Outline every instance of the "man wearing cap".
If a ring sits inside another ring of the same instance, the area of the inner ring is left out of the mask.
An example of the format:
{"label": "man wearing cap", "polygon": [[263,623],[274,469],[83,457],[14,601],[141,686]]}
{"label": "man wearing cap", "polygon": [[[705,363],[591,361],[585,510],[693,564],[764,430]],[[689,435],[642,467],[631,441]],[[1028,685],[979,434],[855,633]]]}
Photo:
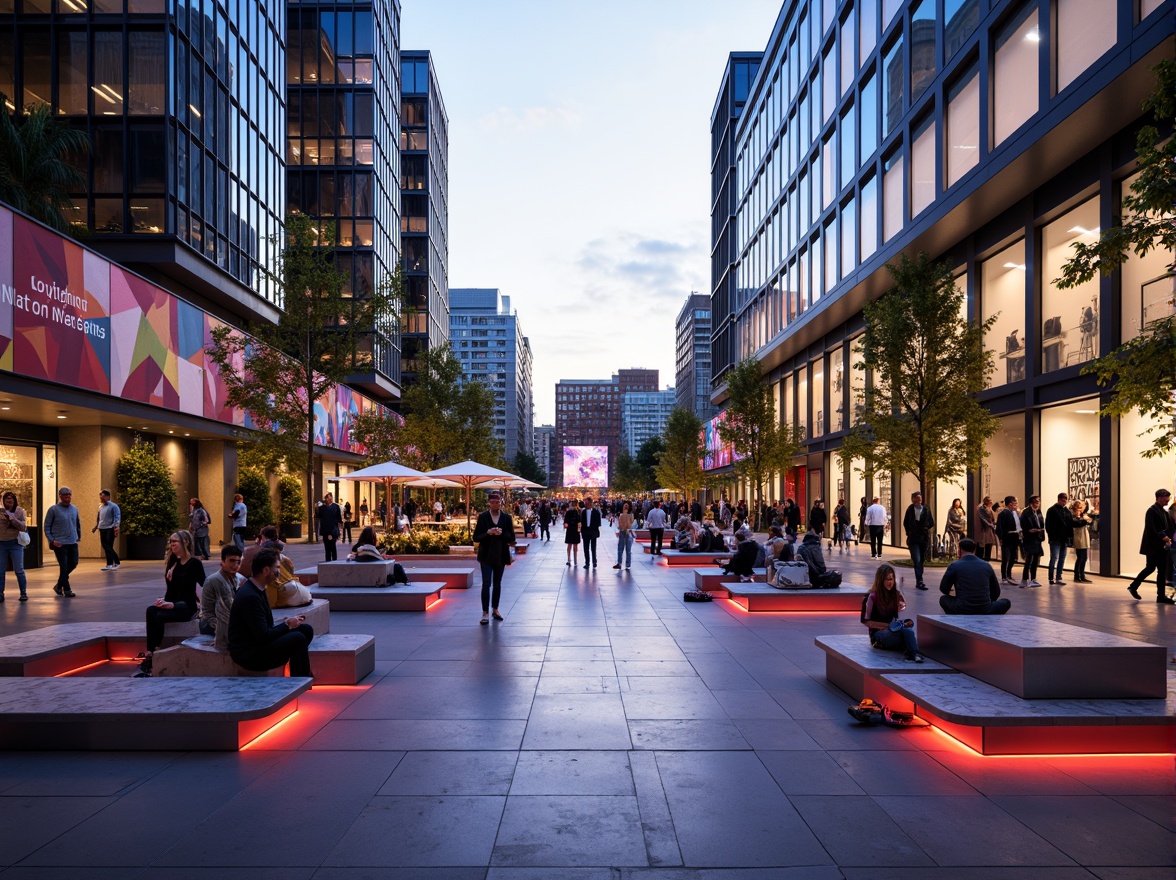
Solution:
{"label": "man wearing cap", "polygon": [[484,625],[489,623],[489,617],[492,609],[494,619],[499,621],[503,619],[499,609],[503,573],[506,565],[511,564],[510,549],[516,542],[512,517],[501,509],[502,497],[497,491],[489,494],[489,510],[479,513],[472,540],[477,546],[477,558],[481,566],[482,583],[481,598],[483,612],[480,623]]}
{"label": "man wearing cap", "polygon": [[1172,494],[1166,489],[1160,489],[1155,492],[1155,503],[1146,510],[1140,553],[1146,557],[1146,567],[1136,575],[1128,588],[1128,592],[1137,600],[1141,599],[1138,589],[1142,583],[1152,572],[1156,570],[1157,604],[1176,604],[1166,593],[1167,577],[1167,561],[1168,549],[1173,543],[1173,522],[1166,509]]}
{"label": "man wearing cap", "polygon": [[58,494],[59,502],[51,507],[46,514],[43,525],[45,535],[59,565],[59,576],[54,588],[55,595],[71,598],[75,596],[70,584],[69,575],[77,567],[79,560],[79,551],[78,547],[81,537],[80,510],[72,504],[72,490],[67,487],[61,487]]}

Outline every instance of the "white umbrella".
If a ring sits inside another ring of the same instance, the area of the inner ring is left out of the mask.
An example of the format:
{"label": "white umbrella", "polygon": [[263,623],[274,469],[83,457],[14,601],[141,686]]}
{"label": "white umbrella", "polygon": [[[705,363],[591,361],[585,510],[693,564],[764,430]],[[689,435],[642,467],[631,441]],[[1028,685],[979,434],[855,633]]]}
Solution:
{"label": "white umbrella", "polygon": [[491,478],[484,481],[480,481],[475,484],[478,488],[485,488],[490,487],[508,489],[545,488],[544,486],[517,475],[507,475],[509,476]]}
{"label": "white umbrella", "polygon": [[405,483],[406,486],[417,488],[462,488],[464,484],[443,478],[423,477],[422,478]]}
{"label": "white umbrella", "polygon": [[455,481],[466,489],[467,529],[470,525],[470,495],[473,487],[495,479],[504,479],[508,480],[519,479],[514,474],[470,460],[427,472],[424,476],[445,478]]}
{"label": "white umbrella", "polygon": [[393,461],[383,463],[367,467],[339,477],[337,479],[346,480],[379,481],[384,483],[388,510],[391,511],[391,486],[395,484],[404,484],[414,480],[424,478],[425,474],[420,471]]}

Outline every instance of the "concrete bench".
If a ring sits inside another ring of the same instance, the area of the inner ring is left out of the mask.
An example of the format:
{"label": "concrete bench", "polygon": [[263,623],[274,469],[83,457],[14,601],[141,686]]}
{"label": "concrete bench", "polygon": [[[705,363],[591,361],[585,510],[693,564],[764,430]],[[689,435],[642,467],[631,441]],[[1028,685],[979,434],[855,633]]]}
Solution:
{"label": "concrete bench", "polygon": [[[375,669],[375,638],[369,635],[355,634],[316,634],[310,646],[309,655],[315,683],[322,685],[355,685]],[[247,670],[237,665],[228,653],[215,647],[213,637],[200,635],[153,655],[153,677],[283,677],[286,667],[262,672]]]}
{"label": "concrete bench", "polygon": [[393,573],[394,560],[361,562],[351,561],[335,561],[319,563],[317,567],[317,582],[319,587],[336,587],[353,586],[372,587],[385,585],[389,576]]}
{"label": "concrete bench", "polygon": [[880,682],[914,705],[918,715],[976,751],[986,755],[1035,754],[1176,753],[1176,672],[1167,674],[1166,698],[1098,700],[1080,699],[1039,699],[1027,700],[968,675],[880,675]]}
{"label": "concrete bench", "polygon": [[[707,568],[694,568],[694,582],[696,590],[709,591],[719,591],[720,584],[731,581],[732,576],[723,572],[722,568],[715,566]],[[754,568],[752,576],[756,582],[766,582],[767,572],[766,568]]]}
{"label": "concrete bench", "polygon": [[10,678],[0,680],[0,750],[236,751],[297,710],[299,696],[312,686],[310,678],[196,678],[184,679],[68,678]]}
{"label": "concrete bench", "polygon": [[1163,699],[1167,692],[1167,648],[1052,620],[1026,615],[984,616],[919,615],[917,624],[920,646],[925,655],[1023,699]]}
{"label": "concrete bench", "polygon": [[417,581],[409,584],[386,587],[348,587],[318,588],[316,595],[329,601],[332,608],[337,611],[426,611],[440,599],[440,595],[445,586],[444,581]]}
{"label": "concrete bench", "polygon": [[530,545],[530,541],[516,541],[515,550],[516,555],[526,555],[527,552]]}
{"label": "concrete bench", "polygon": [[694,567],[706,564],[712,564],[715,559],[729,561],[733,554],[729,551],[711,552],[684,552],[676,550],[665,549],[659,558],[660,564],[671,567],[687,566]]}
{"label": "concrete bench", "polygon": [[467,558],[476,556],[476,547],[463,545],[450,545],[448,549],[451,556]]}
{"label": "concrete bench", "polygon": [[956,674],[956,670],[931,660],[918,664],[905,660],[902,652],[877,649],[872,646],[864,626],[860,635],[819,636],[814,641],[817,647],[824,651],[826,656],[826,679],[855,700],[869,698],[899,711],[915,711],[911,701],[898,695],[893,689],[883,684],[879,677],[888,674]]}
{"label": "concrete bench", "polygon": [[406,567],[405,571],[411,583],[419,580],[438,581],[443,582],[446,589],[468,589],[474,585],[476,568]]}
{"label": "concrete bench", "polygon": [[727,597],[749,612],[847,612],[860,613],[863,598],[868,592],[868,588],[843,583],[841,588],[788,590],[779,589],[760,582],[732,582],[728,581],[721,582],[719,589],[727,592]]}

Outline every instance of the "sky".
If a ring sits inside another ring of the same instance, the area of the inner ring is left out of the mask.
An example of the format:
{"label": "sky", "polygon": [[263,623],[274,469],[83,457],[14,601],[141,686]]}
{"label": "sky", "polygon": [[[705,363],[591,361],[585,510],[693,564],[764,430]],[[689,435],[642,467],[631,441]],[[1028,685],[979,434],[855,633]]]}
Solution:
{"label": "sky", "polygon": [[534,354],[535,424],[554,424],[555,383],[562,379],[606,379],[623,367],[657,368],[662,389],[675,380],[674,321],[690,291],[710,293],[710,118],[728,54],[732,51],[763,51],[782,5],[781,0],[595,0],[402,0],[401,48],[431,51],[449,122],[449,286],[497,288],[509,297]]}

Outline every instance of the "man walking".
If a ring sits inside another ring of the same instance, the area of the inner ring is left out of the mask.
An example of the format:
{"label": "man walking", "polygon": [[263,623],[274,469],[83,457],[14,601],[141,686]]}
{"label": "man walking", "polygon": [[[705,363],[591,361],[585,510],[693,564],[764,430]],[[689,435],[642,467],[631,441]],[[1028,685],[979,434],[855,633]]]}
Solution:
{"label": "man walking", "polygon": [[[958,559],[947,567],[940,586],[942,594],[939,601],[944,613],[950,615],[1001,615],[1007,613],[1011,606],[1010,600],[1000,598],[1000,587],[991,565],[975,556],[976,543],[971,539],[963,538],[958,544]],[[956,595],[950,595],[953,587]]]}
{"label": "man walking", "polygon": [[646,525],[650,533],[651,546],[650,551],[651,555],[656,556],[662,555],[662,550],[666,517],[666,512],[662,509],[660,500],[655,500],[646,517]]}
{"label": "man walking", "polygon": [[1012,575],[1014,566],[1017,561],[1022,535],[1020,517],[1017,513],[1018,502],[1015,496],[1005,496],[1004,506],[997,518],[996,527],[997,536],[1001,543],[1001,582],[1008,585],[1017,585]]}
{"label": "man walking", "polygon": [[922,493],[917,491],[911,494],[911,502],[904,516],[903,526],[914,569],[917,589],[927,590],[924,580],[924,562],[935,526],[934,518],[928,507],[924,505]]}
{"label": "man walking", "polygon": [[59,576],[54,588],[55,595],[71,598],[77,595],[72,591],[69,579],[70,573],[77,567],[79,559],[78,545],[81,537],[80,514],[79,509],[72,504],[72,490],[67,487],[61,487],[58,494],[59,502],[52,506],[46,514],[43,526],[46,537],[59,565]]}
{"label": "man walking", "polygon": [[882,558],[882,552],[887,513],[885,508],[879,503],[879,497],[875,496],[865,512],[864,519],[865,526],[869,531],[869,537],[871,549],[871,558]]}
{"label": "man walking", "polygon": [[233,541],[239,550],[244,554],[245,544],[245,536],[247,529],[247,507],[244,502],[243,495],[239,494],[234,494],[234,505],[229,515],[233,523],[232,529]]}
{"label": "man walking", "polygon": [[488,625],[491,611],[495,620],[499,621],[503,619],[499,611],[502,582],[505,566],[511,563],[510,548],[516,543],[512,517],[501,509],[502,496],[497,492],[491,492],[488,499],[490,509],[479,514],[472,539],[477,546],[477,558],[481,567],[482,582],[481,599],[483,613],[479,624]]}
{"label": "man walking", "polygon": [[115,549],[114,543],[119,533],[121,518],[120,507],[111,500],[111,493],[106,489],[100,491],[100,502],[95,525],[92,529],[92,535],[96,530],[99,534],[101,545],[105,555],[106,564],[101,571],[112,571],[120,568],[120,560]]}
{"label": "man walking", "polygon": [[594,507],[594,501],[590,495],[585,501],[586,507],[582,514],[581,529],[581,537],[584,548],[585,562],[584,568],[588,570],[590,561],[592,569],[597,566],[597,541],[600,535],[601,523],[601,515],[599,510]]}
{"label": "man walking", "polygon": [[322,505],[318,510],[318,520],[320,533],[322,537],[325,550],[325,561],[337,561],[337,545],[340,535],[342,520],[342,513],[337,503],[334,502],[333,494],[328,492],[324,496]]}
{"label": "man walking", "polygon": [[1139,585],[1155,570],[1156,574],[1157,597],[1156,602],[1160,604],[1176,604],[1166,593],[1167,577],[1167,562],[1168,550],[1173,544],[1173,522],[1166,509],[1172,494],[1166,489],[1160,489],[1155,492],[1155,503],[1145,511],[1144,529],[1139,552],[1146,557],[1146,567],[1137,574],[1128,588],[1129,593],[1137,600],[1141,598],[1138,592]]}
{"label": "man walking", "polygon": [[539,538],[546,542],[550,542],[550,527],[552,520],[552,510],[547,500],[543,500],[540,505],[538,513],[538,519],[540,530]]}
{"label": "man walking", "polygon": [[1067,553],[1067,547],[1073,538],[1073,521],[1071,513],[1067,506],[1068,498],[1067,493],[1058,493],[1057,502],[1047,510],[1045,520],[1045,529],[1050,551],[1048,575],[1050,585],[1065,585],[1062,579]]}

